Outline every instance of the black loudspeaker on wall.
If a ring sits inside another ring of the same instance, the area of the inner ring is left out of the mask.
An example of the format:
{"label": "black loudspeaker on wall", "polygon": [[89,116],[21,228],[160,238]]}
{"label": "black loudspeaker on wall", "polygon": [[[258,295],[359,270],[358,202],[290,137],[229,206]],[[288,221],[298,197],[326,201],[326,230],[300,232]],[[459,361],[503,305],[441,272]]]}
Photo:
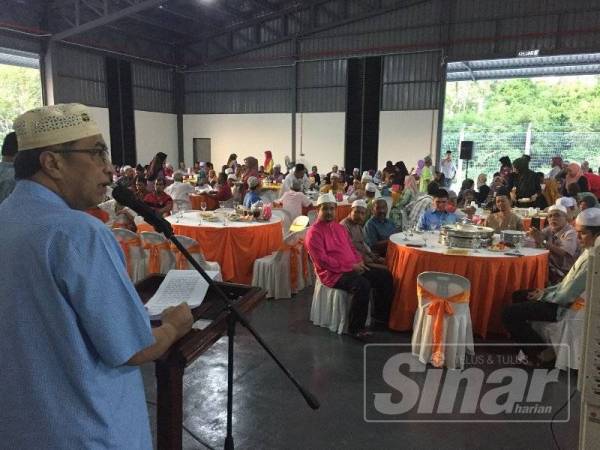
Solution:
{"label": "black loudspeaker on wall", "polygon": [[461,141],[460,146],[460,159],[465,160],[471,160],[473,157],[473,141]]}

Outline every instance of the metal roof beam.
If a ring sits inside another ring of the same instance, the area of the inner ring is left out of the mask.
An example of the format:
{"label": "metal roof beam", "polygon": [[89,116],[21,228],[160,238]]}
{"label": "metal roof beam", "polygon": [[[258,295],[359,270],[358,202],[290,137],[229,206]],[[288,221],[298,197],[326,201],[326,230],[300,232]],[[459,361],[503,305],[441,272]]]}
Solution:
{"label": "metal roof beam", "polygon": [[160,5],[165,0],[142,0],[144,1],[139,1],[132,5],[115,12],[107,14],[103,14],[103,16],[75,27],[62,31],[53,35],[50,39],[52,41],[59,41],[78,34],[106,25],[110,24],[121,19],[150,8]]}

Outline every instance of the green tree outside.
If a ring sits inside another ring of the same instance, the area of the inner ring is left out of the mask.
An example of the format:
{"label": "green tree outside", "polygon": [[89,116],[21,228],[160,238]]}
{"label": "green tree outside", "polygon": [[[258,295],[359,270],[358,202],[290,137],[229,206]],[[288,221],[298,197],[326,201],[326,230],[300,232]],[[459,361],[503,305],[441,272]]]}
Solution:
{"label": "green tree outside", "polygon": [[525,152],[528,129],[530,138],[529,152],[532,158],[531,169],[546,172],[550,167],[550,159],[559,154],[563,159],[577,162],[588,161],[595,171],[600,165],[600,120],[600,76],[584,76],[574,77],[566,76],[543,78],[452,82],[447,84],[442,151],[457,149],[461,130],[465,140],[473,140],[475,144],[474,160],[470,163],[469,178],[476,177],[478,173],[486,173],[488,177],[499,169],[499,157],[506,155],[513,159],[520,156]]}
{"label": "green tree outside", "polygon": [[3,141],[5,135],[12,131],[13,120],[19,115],[28,110],[42,105],[41,79],[39,70],[37,69],[13,66],[9,65],[0,65],[0,100],[0,137]]}

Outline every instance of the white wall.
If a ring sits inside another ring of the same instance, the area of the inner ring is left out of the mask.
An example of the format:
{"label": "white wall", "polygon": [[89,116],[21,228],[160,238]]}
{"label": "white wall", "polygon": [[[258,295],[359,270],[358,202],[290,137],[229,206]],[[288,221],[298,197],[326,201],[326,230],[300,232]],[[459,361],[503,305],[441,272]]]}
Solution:
{"label": "white wall", "polygon": [[108,108],[88,107],[88,109],[92,118],[97,124],[101,131],[106,144],[110,149],[110,136],[109,115]]}
{"label": "white wall", "polygon": [[[343,166],[344,162],[345,126],[345,113],[341,112],[335,112],[333,113],[298,113],[296,116],[296,147],[297,161],[305,164],[310,169],[311,166],[316,165],[320,173],[328,173],[333,165]],[[305,156],[299,156],[302,152]]]}
{"label": "white wall", "polygon": [[177,125],[177,116],[173,114],[159,113],[135,110],[134,115],[136,134],[137,160],[141,165],[149,164],[156,153],[163,152],[168,155],[167,161],[177,168],[179,163],[178,152]]}
{"label": "white wall", "polygon": [[188,167],[193,163],[193,138],[211,138],[211,159],[216,169],[225,164],[231,152],[237,154],[240,164],[246,156],[255,156],[259,161],[259,166],[263,163],[265,150],[271,150],[275,163],[283,163],[285,155],[291,155],[291,114],[193,114],[183,116],[184,142],[185,162]]}
{"label": "white wall", "polygon": [[[247,156],[256,156],[260,165],[264,161],[264,150],[271,149],[275,163],[283,164],[286,156],[291,156],[291,114],[208,114],[184,115],[184,144],[186,163],[189,167],[193,159],[193,138],[211,138],[211,159],[217,168],[225,163],[231,153],[236,153],[240,162]],[[342,164],[344,156],[344,137],[345,113],[305,113],[296,115],[296,160],[310,166],[316,164],[321,172],[329,171],[332,164]],[[301,150],[305,156],[300,156]]]}
{"label": "white wall", "polygon": [[380,127],[378,161],[378,168],[385,167],[385,161],[390,160],[394,163],[398,161],[404,161],[408,169],[416,167],[417,161],[428,155],[432,156],[435,165],[435,155],[437,132],[437,110],[421,110],[419,111],[381,111],[380,116]]}

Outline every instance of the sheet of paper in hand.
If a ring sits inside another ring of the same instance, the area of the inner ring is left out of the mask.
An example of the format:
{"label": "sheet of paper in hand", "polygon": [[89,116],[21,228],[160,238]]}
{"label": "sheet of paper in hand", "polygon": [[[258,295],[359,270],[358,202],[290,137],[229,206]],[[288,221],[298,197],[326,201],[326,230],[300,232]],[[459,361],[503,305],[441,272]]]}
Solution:
{"label": "sheet of paper in hand", "polygon": [[[208,284],[200,274],[194,270],[170,270],[154,295],[145,305],[146,309],[152,320],[160,319],[160,315],[166,308],[177,305],[183,302],[187,302],[191,309],[200,306],[204,299],[208,288]],[[217,271],[206,271],[210,278],[214,280],[218,273]]]}

